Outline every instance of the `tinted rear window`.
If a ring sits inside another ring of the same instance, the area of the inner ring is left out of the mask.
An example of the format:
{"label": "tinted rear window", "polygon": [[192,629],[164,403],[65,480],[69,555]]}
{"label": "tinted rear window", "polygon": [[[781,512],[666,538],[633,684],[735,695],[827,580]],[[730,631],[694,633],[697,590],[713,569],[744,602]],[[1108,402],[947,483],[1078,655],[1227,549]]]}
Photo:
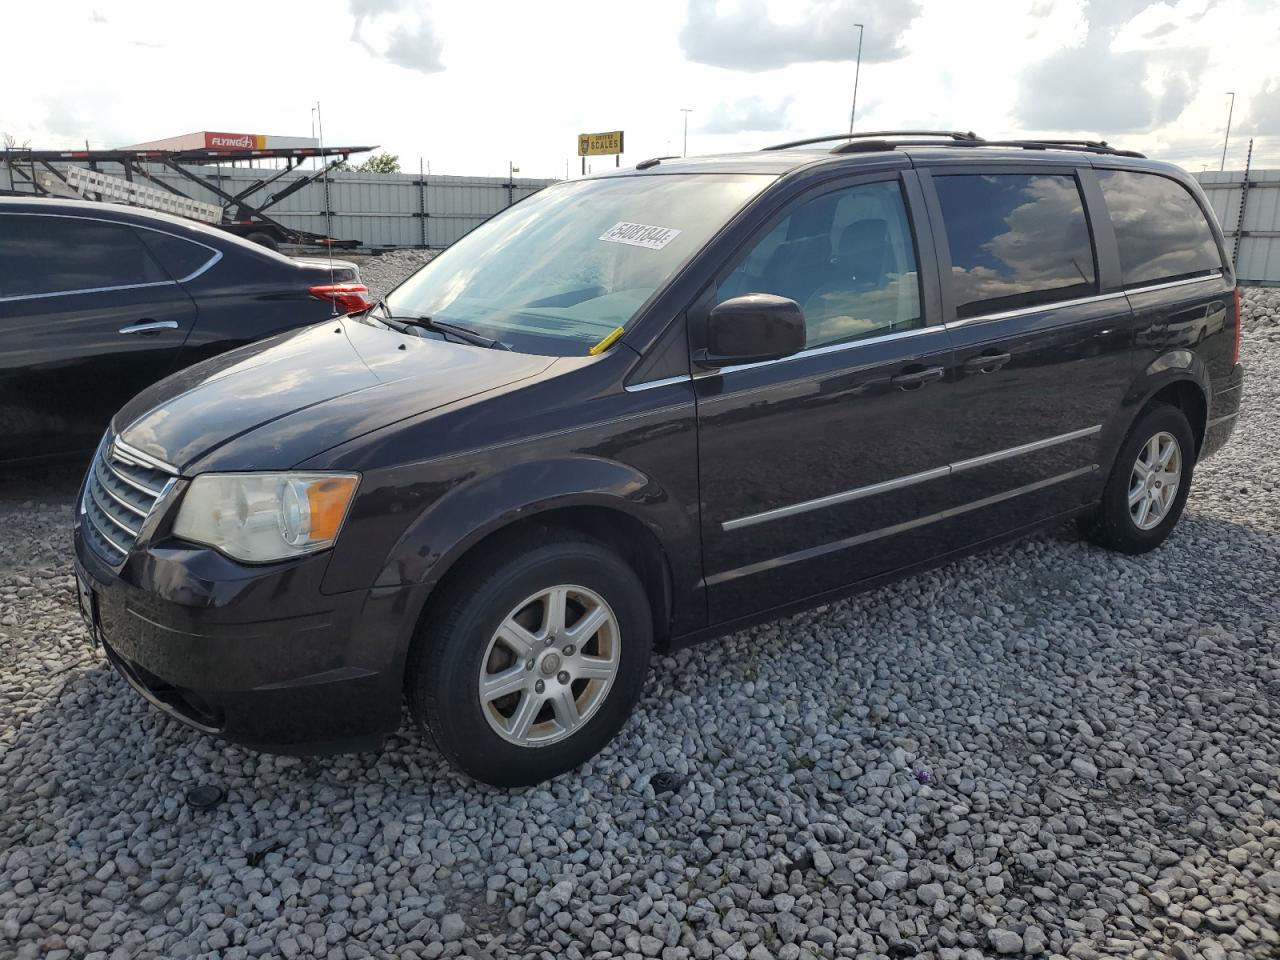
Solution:
{"label": "tinted rear window", "polygon": [[1041,305],[1097,293],[1095,262],[1082,196],[1075,178],[1069,175],[935,175],[934,182],[942,210],[952,263],[952,283],[958,318]]}
{"label": "tinted rear window", "polygon": [[166,281],[170,280],[149,254],[133,230],[126,226],[97,220],[31,215],[4,215],[0,229],[0,275],[5,276],[5,296],[18,296],[67,292]]}
{"label": "tinted rear window", "polygon": [[1186,188],[1172,179],[1154,174],[1111,170],[1098,170],[1097,174],[1116,234],[1124,284],[1130,285],[1195,276],[1220,270],[1222,263],[1213,232],[1200,206]]}
{"label": "tinted rear window", "polygon": [[180,280],[190,276],[204,266],[216,255],[216,251],[169,234],[159,232],[152,230],[141,229],[136,232],[151,253],[173,279]]}

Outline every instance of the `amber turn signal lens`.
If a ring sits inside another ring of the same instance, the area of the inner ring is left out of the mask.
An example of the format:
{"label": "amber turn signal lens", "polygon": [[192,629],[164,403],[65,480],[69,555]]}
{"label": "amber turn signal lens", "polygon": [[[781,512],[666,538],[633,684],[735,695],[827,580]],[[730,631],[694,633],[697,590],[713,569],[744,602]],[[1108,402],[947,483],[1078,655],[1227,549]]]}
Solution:
{"label": "amber turn signal lens", "polygon": [[320,481],[309,486],[307,492],[311,520],[309,538],[313,541],[331,540],[335,538],[342,523],[348,506],[353,496],[357,481],[355,477],[340,477]]}

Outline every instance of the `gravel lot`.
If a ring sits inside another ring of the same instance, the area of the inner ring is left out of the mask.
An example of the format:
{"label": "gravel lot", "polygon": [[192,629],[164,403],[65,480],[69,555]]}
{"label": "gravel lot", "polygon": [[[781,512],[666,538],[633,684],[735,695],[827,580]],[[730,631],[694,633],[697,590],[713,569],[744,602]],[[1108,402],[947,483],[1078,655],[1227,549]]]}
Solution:
{"label": "gravel lot", "polygon": [[381,298],[409,274],[435,257],[439,251],[399,250],[384,253],[364,261],[360,265],[361,278],[367,284],[374,299]]}
{"label": "gravel lot", "polygon": [[[300,761],[257,755],[191,732],[153,711],[85,645],[68,568],[68,523],[77,476],[58,472],[0,484],[0,957],[545,957],[784,958],[850,956],[977,958],[990,956],[1275,957],[1280,954],[1280,648],[1280,294],[1251,297],[1246,404],[1232,445],[1198,469],[1186,517],[1168,544],[1145,558],[1113,556],[1060,531],[658,661],[638,712],[618,741],[584,769],[543,787],[514,793],[484,788],[454,776],[407,725],[381,755]],[[196,783],[225,787],[227,800],[210,811],[193,811],[183,796]]]}

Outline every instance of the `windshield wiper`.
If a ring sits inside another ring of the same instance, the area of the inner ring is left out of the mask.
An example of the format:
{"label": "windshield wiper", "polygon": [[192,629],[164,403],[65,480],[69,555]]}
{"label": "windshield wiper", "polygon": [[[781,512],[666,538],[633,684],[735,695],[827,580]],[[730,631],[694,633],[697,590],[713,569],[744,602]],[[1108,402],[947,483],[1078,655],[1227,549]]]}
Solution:
{"label": "windshield wiper", "polygon": [[400,316],[392,314],[385,301],[380,300],[375,306],[382,309],[380,320],[391,321],[391,325],[411,326],[435,331],[447,336],[451,336],[470,344],[493,349],[510,350],[508,346],[493,338],[487,337],[465,327],[426,316]]}

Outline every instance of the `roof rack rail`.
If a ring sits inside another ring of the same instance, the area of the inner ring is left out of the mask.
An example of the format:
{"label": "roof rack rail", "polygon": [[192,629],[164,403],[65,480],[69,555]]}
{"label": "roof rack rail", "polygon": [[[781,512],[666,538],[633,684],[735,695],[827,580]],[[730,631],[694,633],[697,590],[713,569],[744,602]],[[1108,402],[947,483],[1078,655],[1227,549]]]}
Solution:
{"label": "roof rack rail", "polygon": [[972,132],[929,130],[887,130],[885,131],[873,131],[843,134],[836,134],[798,140],[773,145],[762,148],[762,151],[776,151],[795,147],[842,140],[852,140],[868,138],[901,137],[920,137],[927,136],[960,140],[979,140],[983,139]]}
{"label": "roof rack rail", "polygon": [[1009,147],[1033,150],[1052,150],[1056,149],[1145,159],[1145,155],[1140,152],[1115,148],[1102,141],[1057,140],[1053,139],[1012,139],[1008,140],[979,141],[974,143],[959,143],[947,145],[966,146],[986,146]]}
{"label": "roof rack rail", "polygon": [[774,151],[803,146],[841,141],[829,151],[836,154],[887,151],[900,147],[1002,147],[1032,150],[1051,150],[1056,149],[1145,159],[1145,155],[1135,151],[1119,149],[1111,146],[1105,141],[1068,139],[1024,139],[988,140],[971,132],[920,130],[891,130],[821,136],[764,147],[763,151]]}

